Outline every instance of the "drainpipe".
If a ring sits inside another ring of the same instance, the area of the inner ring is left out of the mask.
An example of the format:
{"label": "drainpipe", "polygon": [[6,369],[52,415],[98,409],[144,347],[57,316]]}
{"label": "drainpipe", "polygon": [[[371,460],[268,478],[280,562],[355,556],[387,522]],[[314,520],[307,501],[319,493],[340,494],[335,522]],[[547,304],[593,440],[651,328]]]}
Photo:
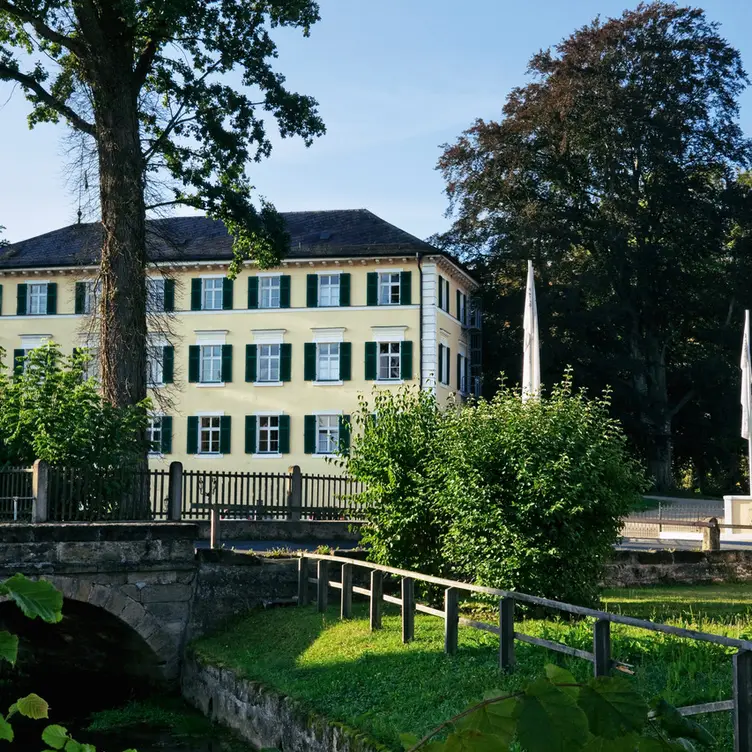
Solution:
{"label": "drainpipe", "polygon": [[423,354],[423,331],[424,327],[423,316],[423,309],[424,305],[422,279],[423,281],[422,258],[422,254],[416,251],[416,258],[419,274],[419,360],[419,388],[423,390],[423,374],[422,370]]}

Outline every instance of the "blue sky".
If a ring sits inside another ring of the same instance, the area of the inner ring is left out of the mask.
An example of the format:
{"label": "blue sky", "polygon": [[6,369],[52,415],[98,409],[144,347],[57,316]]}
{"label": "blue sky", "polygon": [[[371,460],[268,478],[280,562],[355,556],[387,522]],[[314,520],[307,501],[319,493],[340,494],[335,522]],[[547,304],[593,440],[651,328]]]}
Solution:
{"label": "blue sky", "polygon": [[[447,227],[442,179],[434,169],[442,143],[454,140],[476,117],[497,118],[509,89],[525,82],[526,63],[535,50],[552,45],[594,17],[619,15],[628,4],[623,0],[378,0],[320,0],[322,20],[307,39],[287,31],[277,35],[281,47],[278,65],[292,88],[316,97],[329,132],[307,149],[297,140],[279,141],[269,161],[251,167],[250,175],[257,188],[281,210],[297,210],[365,207],[422,238]],[[6,226],[5,237],[14,241],[75,222],[76,200],[66,185],[64,127],[47,125],[28,131],[26,124],[27,104],[8,84],[0,84],[0,162],[4,179],[0,183],[0,223]],[[709,18],[720,22],[726,39],[742,52],[746,68],[752,74],[752,3],[741,0],[707,0],[703,5]],[[742,99],[742,120],[745,130],[752,135],[752,90]]]}

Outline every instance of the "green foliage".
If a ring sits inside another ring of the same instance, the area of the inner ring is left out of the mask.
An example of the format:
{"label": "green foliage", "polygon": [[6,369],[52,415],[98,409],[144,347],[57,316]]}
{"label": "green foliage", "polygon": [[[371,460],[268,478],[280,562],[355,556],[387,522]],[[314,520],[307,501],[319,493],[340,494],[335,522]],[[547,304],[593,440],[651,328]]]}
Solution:
{"label": "green foliage", "polygon": [[[579,685],[569,671],[548,664],[545,676],[532,681],[516,694],[491,693],[482,701],[432,730],[421,740],[406,734],[402,738],[404,748],[412,752],[507,752],[515,740],[521,752],[569,752],[605,750],[632,752],[648,749],[679,752],[696,750],[695,741],[704,746],[715,744],[713,737],[698,724],[681,716],[678,711],[663,700],[655,701],[660,711],[649,718],[648,707],[629,680],[619,677],[597,677]],[[450,733],[441,741],[431,741],[448,728]]]}
{"label": "green foliage", "polygon": [[630,457],[622,430],[609,416],[608,396],[592,400],[573,390],[569,376],[546,397],[522,404],[518,393],[503,386],[493,399],[441,411],[432,394],[406,389],[396,394],[376,392],[373,406],[364,401],[352,421],[362,430],[354,433],[350,455],[344,460],[350,475],[366,484],[367,490],[358,498],[366,524],[362,537],[372,559],[383,564],[472,581],[479,584],[589,605],[597,602],[601,566],[619,535],[620,519],[630,511],[645,483],[641,469]]}
{"label": "green foliage", "polygon": [[147,419],[147,403],[119,409],[104,400],[95,380],[86,378],[88,356],[78,353],[70,357],[63,356],[58,345],[48,344],[27,353],[24,371],[8,377],[6,372],[0,370],[0,461],[16,465],[30,465],[38,458],[56,466],[110,469],[132,466],[144,457],[144,431]]}

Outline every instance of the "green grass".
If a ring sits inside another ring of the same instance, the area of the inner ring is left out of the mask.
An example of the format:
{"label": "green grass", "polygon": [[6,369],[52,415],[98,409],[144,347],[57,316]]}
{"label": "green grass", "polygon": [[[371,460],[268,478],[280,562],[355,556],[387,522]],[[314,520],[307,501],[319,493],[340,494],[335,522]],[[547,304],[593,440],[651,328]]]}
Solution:
{"label": "green grass", "polygon": [[[498,640],[494,635],[461,627],[458,654],[448,658],[443,652],[443,621],[433,617],[416,614],[415,640],[407,646],[400,642],[400,619],[395,611],[386,610],[382,631],[370,634],[364,608],[356,609],[355,619],[341,623],[334,607],[322,616],[311,607],[254,611],[225,632],[198,641],[193,645],[199,658],[234,669],[245,677],[260,681],[304,702],[309,708],[329,718],[362,729],[389,746],[399,750],[398,732],[423,733],[468,705],[489,689],[514,690],[528,679],[541,673],[546,663],[557,662],[572,670],[579,679],[587,679],[592,664],[517,642],[517,670],[511,675],[500,674],[497,665]],[[723,647],[613,625],[613,657],[634,666],[637,687],[648,699],[659,693],[676,706],[728,699],[731,695],[731,652]],[[651,588],[605,592],[604,601],[608,610],[736,637],[752,638],[752,587],[727,585],[703,588]],[[527,620],[517,630],[584,649],[592,649],[591,624]],[[731,749],[730,713],[707,715],[699,719],[718,739],[717,751]]]}

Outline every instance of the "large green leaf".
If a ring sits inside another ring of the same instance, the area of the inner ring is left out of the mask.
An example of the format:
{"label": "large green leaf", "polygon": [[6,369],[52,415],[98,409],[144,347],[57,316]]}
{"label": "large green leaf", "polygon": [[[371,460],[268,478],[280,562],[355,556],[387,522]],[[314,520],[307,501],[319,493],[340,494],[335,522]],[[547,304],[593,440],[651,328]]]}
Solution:
{"label": "large green leaf", "polygon": [[517,737],[524,752],[575,752],[582,749],[589,738],[587,718],[570,693],[565,692],[553,685],[546,679],[541,678],[531,683],[520,701],[520,708],[517,727]]}
{"label": "large green leaf", "polygon": [[[418,736],[414,734],[410,733],[403,733],[399,735],[400,741],[401,742],[404,750],[409,750],[413,747],[418,744],[419,740]],[[265,752],[262,749],[261,752]]]}
{"label": "large green leaf", "polygon": [[0,659],[5,660],[13,664],[16,662],[18,649],[18,637],[6,631],[0,631]]}
{"label": "large green leaf", "polygon": [[689,718],[681,715],[678,710],[663,699],[659,699],[654,705],[656,714],[655,719],[664,730],[672,737],[678,740],[683,739],[694,740],[711,747],[715,742],[714,737],[702,726]]}
{"label": "large green leaf", "polygon": [[635,734],[627,734],[629,735],[618,738],[593,737],[585,746],[582,752],[634,752],[638,747],[639,737]]}
{"label": "large green leaf", "polygon": [[614,739],[632,731],[641,732],[647,721],[648,707],[627,679],[620,677],[597,677],[588,681],[580,690],[578,704],[588,718],[590,732],[596,736],[610,739]]}
{"label": "large green leaf", "polygon": [[39,617],[47,622],[54,623],[59,622],[62,618],[63,595],[52,584],[44,580],[33,581],[18,573],[0,584],[0,594],[8,595],[13,599],[27,617],[32,618]]}
{"label": "large green leaf", "polygon": [[48,718],[48,713],[49,707],[46,701],[36,694],[32,693],[25,697],[21,698],[14,704],[13,708],[22,715],[33,720]]}
{"label": "large green leaf", "polygon": [[561,689],[576,698],[578,696],[580,689],[573,675],[565,669],[559,666],[552,664],[546,664],[545,669],[546,675],[551,682],[557,685],[565,685],[558,687]]}
{"label": "large green leaf", "polygon": [[64,748],[66,743],[70,738],[66,728],[58,725],[50,725],[43,730],[42,735],[42,740],[48,745],[54,749],[59,750]]}
{"label": "large green leaf", "polygon": [[507,752],[509,745],[500,738],[491,734],[487,734],[471,729],[464,729],[464,730],[452,732],[448,737],[444,745],[444,752]]}
{"label": "large green leaf", "polygon": [[14,737],[14,732],[12,726],[0,715],[0,740],[13,741]]}
{"label": "large green leaf", "polygon": [[508,697],[506,699],[483,706],[459,721],[457,725],[458,729],[472,731],[483,734],[493,736],[501,743],[508,745],[512,741],[516,729],[519,704],[518,698]]}

